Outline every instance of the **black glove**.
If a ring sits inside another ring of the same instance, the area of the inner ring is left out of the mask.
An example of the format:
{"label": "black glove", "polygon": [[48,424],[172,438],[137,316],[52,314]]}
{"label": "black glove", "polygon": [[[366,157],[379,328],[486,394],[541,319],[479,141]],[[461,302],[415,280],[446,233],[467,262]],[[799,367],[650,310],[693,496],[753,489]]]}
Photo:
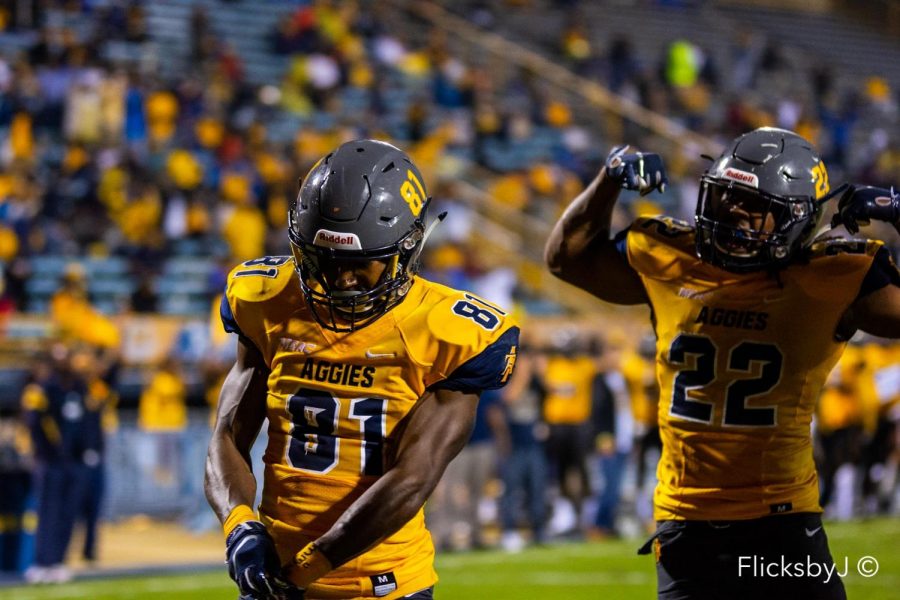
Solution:
{"label": "black glove", "polygon": [[661,192],[665,191],[668,180],[662,158],[656,153],[639,153],[625,154],[630,146],[624,145],[613,148],[605,162],[607,176],[618,182],[624,189],[639,191],[642,196],[647,194],[656,189]]}
{"label": "black glove", "polygon": [[866,186],[849,185],[840,198],[837,211],[832,220],[832,228],[842,224],[852,234],[858,233],[860,223],[865,226],[872,220],[884,221],[893,224],[900,232],[900,193],[896,192],[893,188],[889,189]]}
{"label": "black glove", "polygon": [[289,583],[282,577],[282,567],[272,539],[262,523],[258,521],[248,521],[240,524],[231,531],[226,540],[226,559],[229,575],[237,584],[241,594],[239,600],[303,600],[303,591]]}

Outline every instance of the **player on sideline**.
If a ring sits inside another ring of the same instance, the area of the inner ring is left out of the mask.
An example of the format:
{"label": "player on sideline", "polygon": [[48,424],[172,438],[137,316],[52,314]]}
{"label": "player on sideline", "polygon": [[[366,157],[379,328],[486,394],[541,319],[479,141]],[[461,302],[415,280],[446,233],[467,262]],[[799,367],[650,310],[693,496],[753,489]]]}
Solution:
{"label": "player on sideline", "polygon": [[[416,277],[419,254],[431,228],[426,228],[427,197],[420,173],[405,153],[385,142],[361,140],[344,144],[320,160],[307,175],[289,213],[289,235],[293,256],[267,257],[242,263],[230,273],[220,312],[225,329],[239,334],[238,357],[224,384],[207,461],[206,495],[225,528],[228,571],[244,598],[431,598],[437,577],[433,568],[434,548],[421,509],[449,463],[466,442],[472,428],[480,391],[504,386],[514,367],[519,328],[505,311],[478,298]],[[262,504],[254,511],[255,483],[248,454],[265,417],[269,417]]]}
{"label": "player on sideline", "polygon": [[799,575],[795,566],[790,577],[752,571],[750,561],[833,564],[820,516],[819,493],[809,428],[818,393],[850,336],[858,329],[883,337],[900,337],[900,277],[881,241],[816,238],[826,200],[841,193],[836,223],[855,233],[859,224],[874,219],[900,224],[900,194],[877,188],[844,186],[830,194],[826,170],[812,146],[798,135],[781,129],[761,128],[735,139],[702,175],[694,226],[665,217],[641,218],[613,238],[610,234],[611,214],[621,188],[640,191],[664,190],[667,180],[660,156],[614,149],[595,180],[573,201],[553,229],[544,253],[552,273],[610,303],[650,305],[657,339],[656,360],[660,387],[659,420],[663,443],[654,502],[658,530],[640,553],[656,552],[659,599],[845,599],[841,578]]}

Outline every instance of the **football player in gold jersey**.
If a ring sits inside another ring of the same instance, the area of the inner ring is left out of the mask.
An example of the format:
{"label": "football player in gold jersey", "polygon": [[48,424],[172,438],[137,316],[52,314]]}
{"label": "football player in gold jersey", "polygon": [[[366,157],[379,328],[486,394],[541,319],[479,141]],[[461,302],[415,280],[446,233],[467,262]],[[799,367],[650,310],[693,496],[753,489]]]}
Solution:
{"label": "football player in gold jersey", "polygon": [[[206,494],[225,529],[228,570],[244,598],[430,598],[437,578],[433,568],[434,547],[424,524],[422,506],[450,461],[464,445],[472,429],[480,391],[503,386],[513,371],[519,329],[505,311],[475,296],[416,278],[418,258],[428,232],[425,219],[428,200],[420,173],[403,151],[383,142],[361,140],[346,143],[319,161],[307,176],[289,213],[289,233],[293,256],[267,257],[245,262],[231,271],[221,306],[224,328],[239,335],[238,358],[223,386],[207,463]],[[248,453],[265,418],[269,418],[262,501],[257,511],[252,507],[256,488]]]}
{"label": "football player in gold jersey", "polygon": [[610,233],[612,209],[622,187],[646,193],[664,189],[667,180],[660,156],[614,149],[597,178],[574,200],[554,228],[545,251],[551,272],[606,301],[622,304],[650,304],[657,339],[656,360],[660,387],[659,422],[663,444],[655,496],[656,535],[642,550],[656,549],[659,598],[845,598],[844,588],[834,569],[820,517],[819,492],[809,428],[818,393],[853,331],[859,329],[884,337],[900,337],[900,276],[881,242],[816,238],[825,202],[842,191],[837,222],[851,230],[871,219],[900,221],[900,196],[892,191],[846,185],[830,193],[826,170],[810,143],[790,131],[762,127],[734,140],[702,176],[694,226],[665,217],[640,219],[614,238]]}

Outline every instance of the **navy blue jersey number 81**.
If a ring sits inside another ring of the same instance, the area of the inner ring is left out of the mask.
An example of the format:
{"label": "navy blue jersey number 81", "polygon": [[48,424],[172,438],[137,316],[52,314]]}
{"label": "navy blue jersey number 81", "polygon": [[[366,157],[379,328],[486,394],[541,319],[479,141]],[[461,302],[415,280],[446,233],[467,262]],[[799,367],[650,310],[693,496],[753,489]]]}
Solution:
{"label": "navy blue jersey number 81", "polygon": [[466,300],[459,300],[452,306],[452,311],[459,316],[471,319],[477,324],[483,328],[490,331],[496,328],[500,321],[500,319],[496,313],[503,315],[507,314],[498,308],[470,294],[465,294]]}
{"label": "navy blue jersey number 81", "polygon": [[[293,467],[322,474],[330,472],[338,463],[340,454],[340,439],[336,434],[340,409],[340,400],[323,391],[304,389],[299,391],[288,400],[288,409],[292,417],[293,425],[288,453],[289,462]],[[381,476],[383,469],[382,447],[386,431],[385,413],[386,400],[377,398],[358,398],[350,400],[350,418],[360,422],[359,430],[362,434],[362,451],[360,472],[365,475]]]}

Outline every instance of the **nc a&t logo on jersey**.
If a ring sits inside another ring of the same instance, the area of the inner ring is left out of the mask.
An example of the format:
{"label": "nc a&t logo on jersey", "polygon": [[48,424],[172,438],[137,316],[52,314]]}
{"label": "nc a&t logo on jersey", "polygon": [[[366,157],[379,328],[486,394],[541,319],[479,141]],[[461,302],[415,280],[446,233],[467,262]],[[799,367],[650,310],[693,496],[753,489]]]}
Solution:
{"label": "nc a&t logo on jersey", "polygon": [[517,346],[511,346],[509,353],[505,355],[506,363],[500,379],[501,383],[506,383],[513,372],[517,356]]}

